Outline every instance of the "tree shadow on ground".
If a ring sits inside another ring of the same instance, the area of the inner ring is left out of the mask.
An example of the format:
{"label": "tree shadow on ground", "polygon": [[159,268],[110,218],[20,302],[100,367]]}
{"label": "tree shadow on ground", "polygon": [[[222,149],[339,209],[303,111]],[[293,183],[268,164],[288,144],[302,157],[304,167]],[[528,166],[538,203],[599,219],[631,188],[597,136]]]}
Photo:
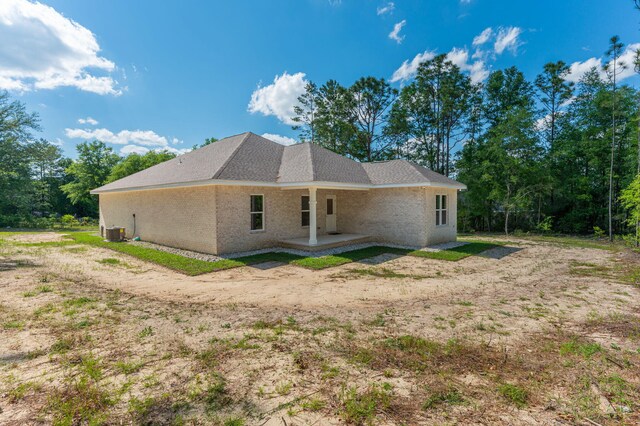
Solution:
{"label": "tree shadow on ground", "polygon": [[495,248],[488,250],[478,255],[480,256],[493,259],[499,260],[524,249],[518,247],[500,246]]}
{"label": "tree shadow on ground", "polygon": [[4,271],[8,271],[16,269],[23,267],[35,267],[39,266],[32,261],[23,259],[0,258],[0,272]]}

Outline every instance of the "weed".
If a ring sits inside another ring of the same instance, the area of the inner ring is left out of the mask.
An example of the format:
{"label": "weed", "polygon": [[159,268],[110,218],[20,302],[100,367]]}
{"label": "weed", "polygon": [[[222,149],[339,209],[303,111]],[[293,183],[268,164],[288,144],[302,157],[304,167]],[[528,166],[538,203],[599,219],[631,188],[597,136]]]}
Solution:
{"label": "weed", "polygon": [[52,412],[54,425],[89,424],[100,424],[105,422],[107,409],[115,404],[117,401],[111,397],[111,391],[101,388],[86,376],[82,375],[81,377],[74,379],[68,384],[55,389],[50,396],[47,406],[48,411]]}
{"label": "weed", "polygon": [[340,399],[341,404],[340,415],[347,423],[362,424],[373,424],[377,414],[381,413],[388,409],[391,404],[392,393],[392,389],[390,385],[386,383],[382,385],[372,384],[368,389],[363,392],[359,392],[355,386],[347,388],[343,387]]}
{"label": "weed", "polygon": [[137,372],[144,366],[144,362],[140,361],[136,362],[131,361],[127,362],[123,361],[118,361],[115,365],[116,369],[120,371],[123,374],[127,375],[132,374]]}
{"label": "weed", "polygon": [[215,412],[220,410],[231,404],[232,400],[228,394],[226,387],[226,381],[221,375],[215,374],[211,378],[211,380],[204,394],[204,401],[208,412]]}
{"label": "weed", "polygon": [[498,387],[498,391],[502,396],[515,405],[519,408],[523,408],[527,404],[529,396],[526,390],[519,386],[507,383],[503,383]]}
{"label": "weed", "polygon": [[282,396],[287,395],[291,392],[293,385],[291,382],[281,382],[276,385],[275,389],[278,394]]}
{"label": "weed", "polygon": [[147,326],[142,330],[140,331],[139,336],[141,338],[145,338],[153,335],[154,333],[154,332],[151,326]]}
{"label": "weed", "polygon": [[312,398],[301,403],[301,407],[305,410],[314,412],[322,410],[326,405],[326,403],[324,400],[317,398]]}
{"label": "weed", "polygon": [[20,330],[24,328],[26,322],[17,320],[13,320],[3,323],[3,328],[6,330],[12,330],[12,329],[16,330]]}
{"label": "weed", "polygon": [[464,398],[458,390],[454,388],[451,388],[444,391],[440,391],[432,393],[423,404],[423,409],[426,410],[433,408],[438,405],[443,404],[455,405],[464,403]]}
{"label": "weed", "polygon": [[18,385],[14,388],[9,391],[7,395],[10,403],[14,403],[25,398],[26,394],[31,390],[39,390],[40,386],[33,382],[23,382]]}
{"label": "weed", "polygon": [[590,358],[597,353],[602,352],[603,350],[602,346],[596,343],[592,343],[580,342],[575,339],[569,341],[564,343],[560,347],[560,354],[564,356],[569,355],[580,355],[585,358]]}

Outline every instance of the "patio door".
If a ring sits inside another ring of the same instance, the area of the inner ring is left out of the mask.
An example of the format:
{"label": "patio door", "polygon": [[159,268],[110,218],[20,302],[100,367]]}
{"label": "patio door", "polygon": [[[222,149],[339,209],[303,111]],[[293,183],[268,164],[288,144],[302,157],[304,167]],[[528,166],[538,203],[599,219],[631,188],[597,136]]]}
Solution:
{"label": "patio door", "polygon": [[336,207],[336,195],[328,195],[326,201],[326,233],[333,233],[337,232]]}

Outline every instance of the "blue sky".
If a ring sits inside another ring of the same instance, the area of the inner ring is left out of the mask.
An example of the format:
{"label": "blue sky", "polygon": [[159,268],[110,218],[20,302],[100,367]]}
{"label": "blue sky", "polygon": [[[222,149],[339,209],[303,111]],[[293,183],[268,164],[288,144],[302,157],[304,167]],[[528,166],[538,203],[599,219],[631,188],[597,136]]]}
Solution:
{"label": "blue sky", "polygon": [[[410,79],[417,62],[436,53],[450,53],[450,59],[469,72],[476,81],[482,81],[489,71],[515,65],[533,79],[545,62],[563,60],[572,66],[574,79],[593,65],[600,65],[609,38],[617,33],[628,46],[640,42],[640,13],[634,10],[632,0],[539,0],[532,2],[505,0],[476,0],[384,1],[362,0],[214,1],[55,1],[1,0],[0,5],[0,86],[40,114],[44,131],[39,135],[61,145],[68,156],[75,156],[75,144],[94,137],[105,140],[120,153],[166,148],[181,152],[211,136],[222,137],[246,131],[270,135],[285,144],[297,136],[288,123],[296,98],[307,79],[320,83],[333,78],[348,86],[363,75],[389,78],[398,87]],[[629,69],[627,83],[635,84],[637,79]]]}

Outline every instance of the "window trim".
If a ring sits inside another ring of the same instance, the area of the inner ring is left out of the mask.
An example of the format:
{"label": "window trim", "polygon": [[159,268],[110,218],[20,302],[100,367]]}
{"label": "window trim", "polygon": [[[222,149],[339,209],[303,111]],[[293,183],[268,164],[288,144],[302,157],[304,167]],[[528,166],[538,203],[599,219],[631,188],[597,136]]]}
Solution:
{"label": "window trim", "polygon": [[[448,215],[449,205],[448,194],[440,193],[436,195],[435,208],[436,216],[435,227],[445,227],[449,226],[449,219]],[[445,214],[445,223],[442,223],[442,212],[446,213]],[[446,207],[441,207],[443,206],[442,197],[445,197],[445,203]],[[440,197],[440,206],[438,209],[438,197]]]}
{"label": "window trim", "polygon": [[[250,194],[250,223],[249,230],[251,233],[255,233],[264,232],[266,228],[265,215],[266,206],[265,205],[265,198],[264,194]],[[262,211],[252,211],[252,197],[256,196],[262,197]],[[262,214],[262,228],[258,229],[252,229],[252,218],[254,214]]]}
{"label": "window trim", "polygon": [[[310,196],[308,195],[301,195],[300,201],[301,199],[301,206],[300,204],[301,209],[300,212],[301,216],[300,217],[301,221],[300,223],[302,228],[308,228],[311,226],[309,225],[303,225],[302,216],[303,218],[303,213],[309,213],[309,223],[310,221],[310,209],[311,211],[310,202]],[[309,198],[309,204],[308,202],[309,208],[306,210],[302,209],[302,199],[305,197]]]}

